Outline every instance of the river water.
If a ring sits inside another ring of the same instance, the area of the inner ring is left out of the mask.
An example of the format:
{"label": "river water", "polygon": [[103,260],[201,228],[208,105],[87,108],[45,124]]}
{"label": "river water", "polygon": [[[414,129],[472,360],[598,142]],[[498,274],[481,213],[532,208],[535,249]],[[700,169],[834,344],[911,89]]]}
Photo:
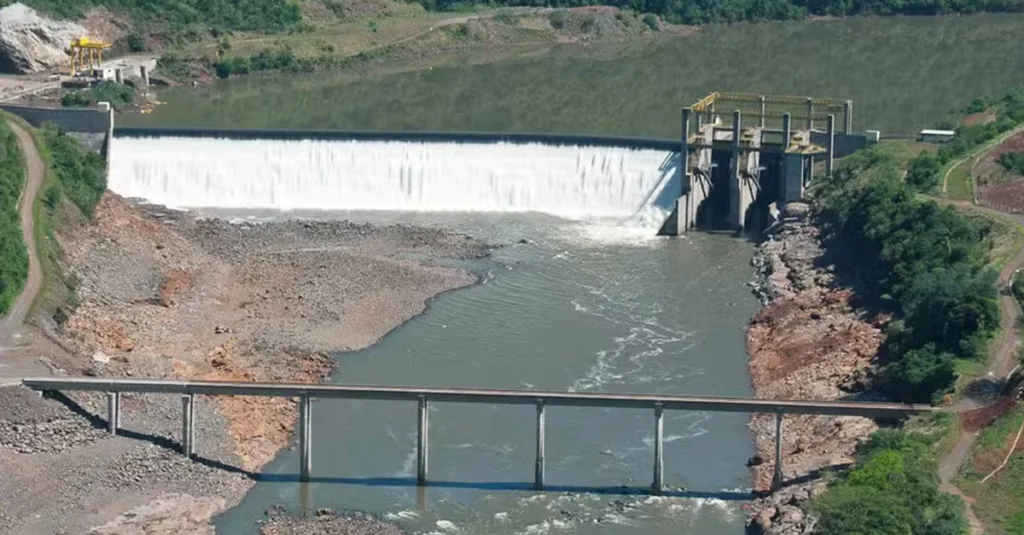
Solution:
{"label": "river water", "polygon": [[[338,355],[337,383],[741,396],[752,394],[746,370],[745,326],[759,305],[744,284],[752,278],[750,243],[731,237],[702,234],[676,239],[652,237],[651,230],[574,222],[536,214],[349,213],[314,216],[443,226],[498,243],[516,244],[496,250],[492,258],[462,264],[480,275],[479,284],[437,297],[423,313],[366,350]],[[743,515],[739,508],[751,485],[745,461],[753,452],[745,415],[670,411],[665,414],[665,484],[686,489],[677,496],[656,498],[629,491],[650,488],[653,462],[653,411],[550,407],[547,412],[547,492],[533,492],[534,408],[434,403],[430,410],[429,488],[415,488],[416,405],[402,402],[320,400],[313,403],[313,483],[297,484],[298,451],[286,451],[264,469],[265,477],[240,504],[217,520],[218,534],[254,534],[265,510],[279,503],[294,512],[324,507],[377,513],[414,533],[518,534],[551,532],[589,534],[742,534]]]}

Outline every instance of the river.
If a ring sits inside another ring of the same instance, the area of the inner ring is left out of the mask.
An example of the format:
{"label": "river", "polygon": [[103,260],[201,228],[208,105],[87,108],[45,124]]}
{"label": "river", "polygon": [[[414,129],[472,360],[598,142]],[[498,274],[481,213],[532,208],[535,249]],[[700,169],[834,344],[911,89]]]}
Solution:
{"label": "river", "polygon": [[[425,312],[366,350],[338,355],[337,383],[741,396],[750,396],[744,333],[747,320],[759,306],[744,283],[752,278],[750,243],[732,237],[702,234],[676,239],[654,238],[648,230],[571,222],[537,214],[319,213],[290,215],[442,226],[510,246],[498,249],[490,259],[462,264],[480,275],[479,284],[436,297]],[[320,400],[313,404],[313,484],[297,484],[297,451],[284,451],[264,471],[265,476],[239,505],[218,519],[218,534],[251,534],[265,510],[280,503],[293,512],[324,507],[377,513],[415,533],[467,533],[492,535],[522,533],[623,533],[736,535],[742,533],[743,515],[739,508],[751,485],[744,462],[753,452],[745,415],[670,411],[665,416],[665,484],[686,489],[681,496],[659,498],[629,493],[650,488],[653,462],[653,411],[552,407],[547,414],[547,482],[553,491],[529,491],[533,476],[534,410],[530,407],[434,404],[430,413],[430,487],[418,491],[415,485],[416,405],[399,402]],[[239,218],[253,213],[218,211],[217,215]]]}

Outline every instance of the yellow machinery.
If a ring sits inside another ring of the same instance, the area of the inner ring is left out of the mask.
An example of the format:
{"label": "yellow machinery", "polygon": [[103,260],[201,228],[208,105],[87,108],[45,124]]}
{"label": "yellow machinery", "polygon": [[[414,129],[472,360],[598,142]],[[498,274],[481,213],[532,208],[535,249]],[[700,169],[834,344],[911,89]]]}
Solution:
{"label": "yellow machinery", "polygon": [[71,52],[71,59],[70,76],[77,76],[80,71],[88,67],[88,72],[94,68],[100,66],[102,62],[102,51],[111,47],[111,44],[91,40],[87,37],[80,37],[72,42],[70,46]]}

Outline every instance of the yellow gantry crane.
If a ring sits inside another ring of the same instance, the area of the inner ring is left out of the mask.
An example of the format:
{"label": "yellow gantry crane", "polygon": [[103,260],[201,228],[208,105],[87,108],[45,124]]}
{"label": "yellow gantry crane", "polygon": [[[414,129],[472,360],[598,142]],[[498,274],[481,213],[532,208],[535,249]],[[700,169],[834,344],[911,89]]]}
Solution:
{"label": "yellow gantry crane", "polygon": [[87,37],[80,37],[72,42],[70,46],[71,52],[71,57],[70,76],[76,76],[87,66],[90,72],[94,67],[99,67],[102,62],[102,51],[111,47],[111,44],[98,41],[91,40]]}

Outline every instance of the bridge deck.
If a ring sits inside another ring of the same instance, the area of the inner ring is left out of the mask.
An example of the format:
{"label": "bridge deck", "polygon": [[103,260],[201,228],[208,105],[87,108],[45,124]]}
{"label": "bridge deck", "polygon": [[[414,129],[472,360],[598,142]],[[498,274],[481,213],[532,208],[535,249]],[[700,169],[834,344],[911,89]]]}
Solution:
{"label": "bridge deck", "polygon": [[35,390],[52,391],[98,391],[112,393],[134,392],[139,393],[227,395],[286,397],[309,396],[319,398],[363,399],[418,401],[421,397],[434,402],[444,402],[535,405],[540,399],[548,406],[608,407],[649,409],[659,405],[665,409],[746,413],[814,414],[842,416],[898,417],[941,410],[931,406],[891,403],[845,401],[769,400],[744,398],[565,392],[386,386],[266,383],[205,381],[145,380],[86,378],[25,378],[22,384]]}

